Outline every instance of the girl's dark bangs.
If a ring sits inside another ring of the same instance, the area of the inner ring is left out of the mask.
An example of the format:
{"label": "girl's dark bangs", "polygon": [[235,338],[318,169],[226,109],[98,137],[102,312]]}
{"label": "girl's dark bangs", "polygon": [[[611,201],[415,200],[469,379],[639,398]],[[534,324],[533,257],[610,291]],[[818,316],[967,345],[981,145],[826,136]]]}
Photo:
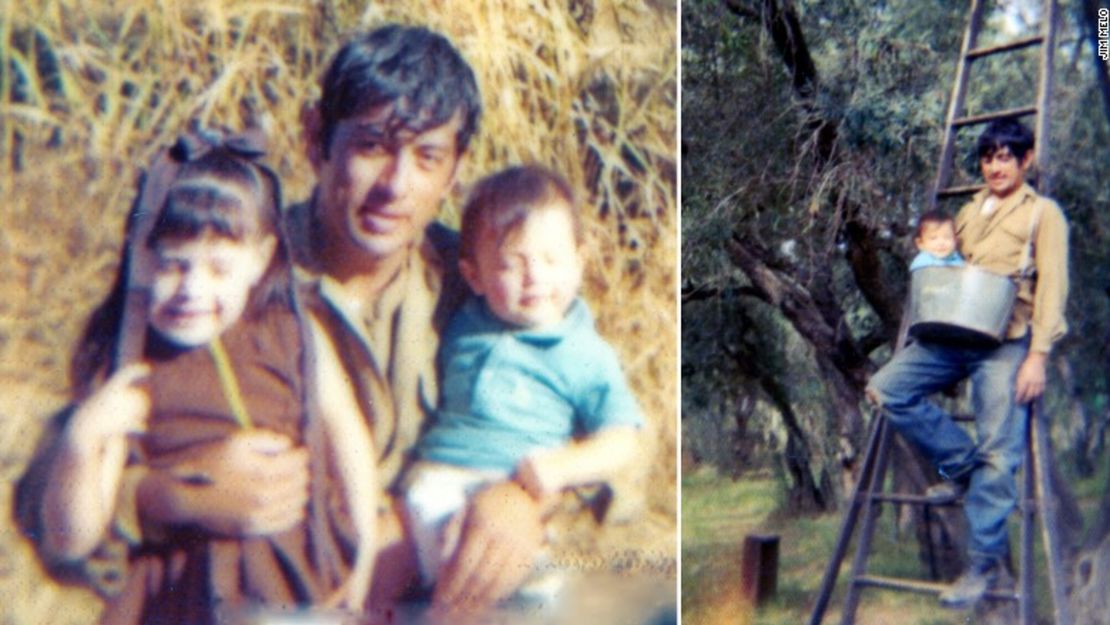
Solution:
{"label": "girl's dark bangs", "polygon": [[181,187],[171,191],[148,239],[148,245],[153,246],[162,240],[170,238],[192,239],[208,233],[238,241],[242,240],[258,228],[246,223],[247,211],[237,195],[216,187]]}

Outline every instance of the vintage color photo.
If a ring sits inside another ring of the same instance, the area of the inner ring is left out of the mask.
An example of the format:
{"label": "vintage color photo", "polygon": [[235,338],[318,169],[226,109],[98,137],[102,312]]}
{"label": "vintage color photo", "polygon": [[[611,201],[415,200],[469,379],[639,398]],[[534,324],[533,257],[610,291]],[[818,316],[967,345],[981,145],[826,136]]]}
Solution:
{"label": "vintage color photo", "polygon": [[0,211],[3,302],[0,306],[0,587],[6,620],[15,623],[196,623],[337,622],[380,623],[677,622],[677,546],[677,8],[673,2],[81,2],[46,0],[5,4],[0,11]]}
{"label": "vintage color photo", "polygon": [[1102,623],[1107,615],[1110,503],[1106,443],[1108,387],[1107,231],[1110,92],[1105,59],[1099,57],[1099,3],[1031,0],[952,2],[860,2],[784,0],[690,0],[682,2],[682,615],[684,623],[808,624]]}

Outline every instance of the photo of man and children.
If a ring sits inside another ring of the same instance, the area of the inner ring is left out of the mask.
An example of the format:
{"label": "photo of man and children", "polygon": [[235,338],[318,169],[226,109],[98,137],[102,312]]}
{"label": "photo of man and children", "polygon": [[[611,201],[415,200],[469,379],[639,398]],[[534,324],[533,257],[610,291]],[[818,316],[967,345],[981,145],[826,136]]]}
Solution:
{"label": "photo of man and children", "polygon": [[1106,625],[1110,608],[1110,90],[1103,0],[680,0],[204,0],[29,0],[0,6],[0,625],[389,625],[826,625]]}
{"label": "photo of man and children", "polygon": [[[45,2],[4,15],[29,34],[11,45],[58,64],[26,75],[36,82],[23,104],[54,106],[58,119],[74,113],[55,102],[110,82],[67,54],[69,28],[115,55],[147,55],[140,86],[120,59],[125,92],[105,106],[132,110],[112,122],[133,124],[132,166],[116,172],[115,189],[87,184],[125,205],[67,209],[114,256],[89,276],[88,303],[76,300],[56,362],[69,362],[69,380],[27,382],[62,389],[16,407],[29,420],[6,510],[19,529],[5,534],[18,569],[7,584],[16,621],[91,623],[537,623],[594,621],[676,623],[675,355],[677,350],[675,124],[677,44],[650,48],[627,33],[675,35],[673,6],[607,6],[596,14],[470,2],[430,19],[410,3],[171,6],[159,17],[105,5],[80,18],[65,15],[65,2]],[[53,168],[68,141],[78,150],[95,139],[59,126],[55,143],[34,122],[15,127],[10,177],[23,208],[10,220],[28,236],[45,236],[34,212],[31,170]],[[171,64],[196,52],[197,36],[212,47],[192,60],[213,62],[187,73]],[[157,65],[195,81],[195,86],[156,76]],[[292,71],[307,89],[285,89]],[[33,305],[14,313],[32,326]],[[236,94],[232,80],[261,87]]]}

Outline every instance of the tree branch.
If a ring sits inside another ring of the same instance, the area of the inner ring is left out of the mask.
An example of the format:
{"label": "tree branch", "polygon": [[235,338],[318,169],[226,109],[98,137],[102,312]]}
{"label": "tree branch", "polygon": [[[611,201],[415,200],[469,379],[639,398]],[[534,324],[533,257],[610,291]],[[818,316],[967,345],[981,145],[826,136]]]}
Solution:
{"label": "tree branch", "polygon": [[[814,480],[813,455],[806,431],[793,408],[789,390],[778,379],[779,372],[770,370],[762,360],[751,353],[751,347],[747,350],[722,345],[723,352],[731,358],[739,371],[748,378],[755,380],[762,393],[778,411],[787,433],[786,439],[785,463],[793,481],[793,487],[790,491],[793,510],[826,510],[833,506],[836,494],[830,483],[827,473],[822,471],[822,480]],[[742,310],[739,314],[741,325],[752,326],[753,322]]]}
{"label": "tree branch", "polygon": [[725,8],[742,19],[754,20],[758,19],[770,37],[791,78],[792,90],[800,102],[807,121],[804,127],[813,137],[818,168],[828,164],[832,159],[838,136],[837,124],[823,116],[816,100],[819,89],[819,75],[801,26],[797,11],[789,0],[760,0],[760,7],[758,11],[751,6],[738,0],[722,0]]}
{"label": "tree branch", "polygon": [[845,225],[844,233],[849,243],[847,256],[856,283],[865,299],[879,317],[888,340],[896,334],[902,313],[902,302],[905,295],[904,290],[892,287],[888,276],[883,275],[880,253],[881,248],[877,240],[877,234],[873,228],[855,219],[851,219]]}
{"label": "tree branch", "polygon": [[681,303],[685,303],[715,299],[725,299],[745,296],[763,298],[760,291],[750,286],[739,286],[723,287],[699,284],[685,283],[681,289]]}
{"label": "tree branch", "polygon": [[866,354],[870,353],[884,344],[892,340],[892,336],[885,327],[880,327],[871,332],[859,339],[858,344],[860,350]]}
{"label": "tree branch", "polygon": [[[819,357],[828,358],[835,367],[845,375],[851,386],[861,391],[870,372],[870,362],[843,330],[843,314],[839,311],[830,309],[836,305],[831,301],[820,302],[806,288],[771,268],[763,258],[769,253],[758,244],[750,241],[741,241],[739,235],[734,235],[727,245],[727,250],[731,259],[749,278],[760,297],[781,311],[804,338],[813,345]],[[822,299],[830,300],[831,296]]]}
{"label": "tree branch", "polygon": [[760,20],[761,16],[759,11],[738,0],[724,0],[723,4],[725,8],[738,17],[750,20]]}

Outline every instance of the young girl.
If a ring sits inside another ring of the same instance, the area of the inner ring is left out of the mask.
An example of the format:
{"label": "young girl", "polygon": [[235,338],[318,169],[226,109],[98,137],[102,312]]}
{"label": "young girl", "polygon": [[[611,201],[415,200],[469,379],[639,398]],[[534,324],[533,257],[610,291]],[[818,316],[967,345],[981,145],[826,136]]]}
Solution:
{"label": "young girl", "polygon": [[[238,150],[219,144],[175,167],[157,215],[144,216],[141,201],[132,219],[129,279],[149,288],[135,318],[125,318],[123,289],[116,289],[114,329],[118,367],[108,380],[79,404],[66,427],[44,497],[43,520],[47,548],[63,558],[82,558],[94,549],[111,521],[125,463],[141,463],[149,467],[176,467],[207,446],[218,444],[240,430],[265,430],[294,445],[327,450],[318,455],[333,460],[358,537],[358,549],[348,578],[337,591],[333,581],[337,563],[324,562],[321,533],[331,530],[328,520],[301,521],[288,530],[257,536],[224,536],[184,522],[148,532],[131,552],[129,576],[124,591],[105,612],[105,622],[211,623],[255,606],[283,609],[313,604],[361,608],[368,591],[374,552],[375,487],[369,428],[349,388],[340,382],[338,356],[316,323],[309,318],[303,334],[294,312],[289,259],[279,236],[280,191],[274,175]],[[139,326],[146,335],[138,350],[129,347],[128,328]],[[305,484],[290,484],[291,496],[305,498]],[[327,472],[317,466],[310,479],[326,479]],[[181,480],[204,481],[203,475],[181,475]],[[142,362],[127,362],[129,351],[142,356]],[[142,434],[129,443],[128,434]]]}

